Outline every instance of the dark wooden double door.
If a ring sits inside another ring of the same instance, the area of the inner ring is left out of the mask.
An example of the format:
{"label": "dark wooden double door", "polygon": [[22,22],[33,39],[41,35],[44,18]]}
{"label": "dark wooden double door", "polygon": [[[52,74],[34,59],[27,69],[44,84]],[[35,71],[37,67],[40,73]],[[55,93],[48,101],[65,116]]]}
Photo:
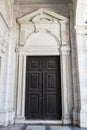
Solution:
{"label": "dark wooden double door", "polygon": [[27,57],[26,70],[26,92],[25,109],[25,115],[26,119],[41,119],[45,120],[47,119],[54,120],[58,119],[59,121],[61,118],[62,113],[61,102],[61,87],[60,70],[60,57],[58,56],[34,56],[36,57],[30,56],[32,57]]}

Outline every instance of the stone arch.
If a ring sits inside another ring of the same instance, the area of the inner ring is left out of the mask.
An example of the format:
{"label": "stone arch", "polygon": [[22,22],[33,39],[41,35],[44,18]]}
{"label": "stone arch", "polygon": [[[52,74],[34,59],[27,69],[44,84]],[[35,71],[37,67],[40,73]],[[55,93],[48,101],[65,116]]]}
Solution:
{"label": "stone arch", "polygon": [[[25,41],[25,45],[23,46],[27,47],[27,46],[32,43],[29,43],[33,40],[34,40],[35,37],[40,38],[39,35],[45,34],[44,35],[46,39],[46,35],[49,40],[50,37],[53,42],[54,40],[54,44],[52,45],[55,45],[59,47],[61,44],[59,40],[55,35],[50,32],[46,31],[47,32],[34,32],[28,35],[28,36]],[[43,39],[45,40],[44,37]],[[40,40],[40,42],[41,42],[41,41]]]}

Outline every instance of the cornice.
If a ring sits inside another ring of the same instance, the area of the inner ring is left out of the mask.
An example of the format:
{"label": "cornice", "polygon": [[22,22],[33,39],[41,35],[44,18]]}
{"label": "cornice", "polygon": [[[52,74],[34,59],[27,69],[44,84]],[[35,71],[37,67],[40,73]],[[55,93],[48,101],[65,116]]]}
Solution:
{"label": "cornice", "polygon": [[28,20],[28,22],[33,18],[37,16],[42,15],[44,14],[49,16],[54,19],[56,19],[60,21],[70,22],[69,21],[69,19],[57,13],[55,13],[51,11],[44,8],[42,8],[40,9],[35,11],[29,14],[17,19],[18,23],[21,23],[19,24],[24,23],[25,20],[25,24]]}

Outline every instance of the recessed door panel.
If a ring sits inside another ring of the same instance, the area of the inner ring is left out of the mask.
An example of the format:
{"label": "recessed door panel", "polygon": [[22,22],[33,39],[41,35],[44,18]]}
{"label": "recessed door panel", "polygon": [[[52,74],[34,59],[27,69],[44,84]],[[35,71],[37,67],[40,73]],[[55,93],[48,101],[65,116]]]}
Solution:
{"label": "recessed door panel", "polygon": [[45,78],[46,84],[45,82],[46,87],[45,88],[46,90],[53,89],[53,90],[57,88],[57,76],[55,72],[53,73],[54,72],[49,72],[47,73],[46,71],[45,76],[46,80]]}

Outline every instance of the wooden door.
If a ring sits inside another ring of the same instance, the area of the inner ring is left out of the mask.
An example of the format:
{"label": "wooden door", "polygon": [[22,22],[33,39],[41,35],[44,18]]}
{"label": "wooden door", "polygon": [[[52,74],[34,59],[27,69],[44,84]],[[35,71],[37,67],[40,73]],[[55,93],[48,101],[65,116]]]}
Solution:
{"label": "wooden door", "polygon": [[27,57],[26,75],[26,93],[25,110],[25,115],[26,119],[53,119],[51,120],[59,119],[60,121],[62,112],[61,103],[61,87],[60,70],[60,57],[54,56],[41,56],[35,57],[31,56],[33,57]]}

